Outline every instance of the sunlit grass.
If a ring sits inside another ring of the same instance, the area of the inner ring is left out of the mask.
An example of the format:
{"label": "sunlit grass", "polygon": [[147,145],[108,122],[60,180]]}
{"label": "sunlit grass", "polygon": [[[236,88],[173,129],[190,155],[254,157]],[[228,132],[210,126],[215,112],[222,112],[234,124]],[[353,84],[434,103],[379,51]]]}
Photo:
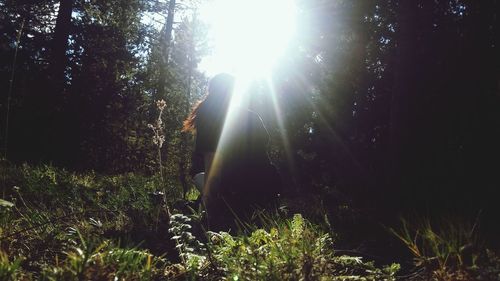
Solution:
{"label": "sunlit grass", "polygon": [[[286,212],[274,213],[256,212],[254,223],[246,223],[239,234],[210,233],[207,239],[197,240],[205,234],[199,232],[202,215],[199,211],[189,215],[178,213],[170,218],[170,233],[163,227],[168,223],[156,212],[162,208],[151,192],[160,181],[132,174],[121,176],[104,176],[93,173],[79,175],[48,166],[34,167],[24,165],[20,167],[6,167],[7,195],[4,200],[12,203],[0,205],[0,238],[2,245],[0,252],[0,280],[113,280],[105,278],[117,276],[121,280],[171,280],[176,276],[189,280],[216,280],[235,278],[247,280],[394,280],[400,265],[394,264],[382,268],[357,256],[346,256],[335,250],[334,238],[338,237],[331,226],[318,225],[297,214],[292,217],[285,217]],[[483,250],[476,235],[477,231],[476,223],[458,224],[446,221],[433,225],[426,219],[420,223],[406,224],[392,232],[412,249],[416,259],[426,266],[435,266],[432,273],[436,280],[496,280],[500,269],[500,259],[494,251]],[[298,211],[306,213],[316,206],[308,200],[307,205],[299,207]],[[171,238],[177,242],[166,249]],[[142,234],[135,238],[129,235],[133,233]],[[294,206],[291,201],[285,206]],[[177,254],[180,260],[172,259]]]}

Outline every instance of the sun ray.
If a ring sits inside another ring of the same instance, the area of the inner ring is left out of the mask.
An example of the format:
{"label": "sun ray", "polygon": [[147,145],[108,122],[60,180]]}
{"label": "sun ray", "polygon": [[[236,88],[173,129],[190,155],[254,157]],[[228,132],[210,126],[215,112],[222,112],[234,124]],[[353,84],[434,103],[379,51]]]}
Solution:
{"label": "sun ray", "polygon": [[231,133],[235,131],[233,126],[236,126],[236,116],[241,109],[245,107],[245,99],[244,94],[248,86],[248,81],[241,79],[236,79],[234,89],[231,98],[227,113],[225,118],[222,130],[214,156],[209,173],[208,173],[206,182],[207,182],[205,191],[208,195],[211,188],[215,183],[217,174],[218,175],[223,164],[222,161],[223,158],[221,157],[225,149]]}
{"label": "sun ray", "polygon": [[266,81],[267,86],[269,90],[272,103],[273,109],[278,126],[281,141],[283,145],[284,151],[285,149],[285,154],[289,168],[293,173],[295,169],[294,162],[286,127],[283,119],[283,115],[281,109],[277,96],[277,93],[271,78],[269,77]]}

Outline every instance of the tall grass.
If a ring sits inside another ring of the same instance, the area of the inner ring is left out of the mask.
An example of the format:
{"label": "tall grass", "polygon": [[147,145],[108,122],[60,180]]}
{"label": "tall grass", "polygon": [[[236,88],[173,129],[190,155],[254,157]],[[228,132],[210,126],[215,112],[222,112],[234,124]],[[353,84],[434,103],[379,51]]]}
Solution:
{"label": "tall grass", "polygon": [[500,266],[499,259],[493,251],[487,249],[479,234],[479,216],[474,220],[467,220],[462,218],[452,217],[446,217],[432,220],[426,217],[414,218],[411,220],[402,218],[400,229],[389,228],[389,231],[404,243],[404,244],[413,255],[416,266],[424,269],[429,278],[435,280],[500,280]]}
{"label": "tall grass", "polygon": [[13,261],[10,260],[8,256],[4,251],[0,250],[0,280],[4,280],[6,281],[13,280],[17,280],[16,277],[18,273],[20,267],[21,259],[16,259]]}
{"label": "tall grass", "polygon": [[412,224],[407,219],[401,219],[401,228],[398,230],[390,229],[390,231],[404,243],[414,256],[417,265],[426,265],[436,263],[441,268],[449,266],[458,267],[464,266],[468,263],[473,263],[478,259],[473,254],[470,258],[464,255],[469,254],[467,250],[472,248],[479,249],[481,245],[477,230],[478,226],[476,221],[472,224],[465,221],[461,221],[457,219],[443,219],[433,223],[429,218],[421,218]]}

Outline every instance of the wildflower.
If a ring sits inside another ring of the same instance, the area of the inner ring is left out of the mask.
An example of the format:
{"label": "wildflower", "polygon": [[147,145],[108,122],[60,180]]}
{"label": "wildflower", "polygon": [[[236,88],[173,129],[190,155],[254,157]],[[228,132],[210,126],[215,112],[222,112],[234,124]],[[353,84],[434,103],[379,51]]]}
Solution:
{"label": "wildflower", "polygon": [[162,135],[156,135],[154,136],[153,137],[153,143],[159,147],[160,148],[161,148],[163,143],[164,143],[165,139],[166,138]]}
{"label": "wildflower", "polygon": [[163,111],[166,106],[166,104],[165,100],[161,99],[163,100],[160,100],[156,101],[156,105],[159,110],[162,111]]}
{"label": "wildflower", "polygon": [[166,102],[163,99],[161,100],[156,101],[156,105],[160,112],[159,113],[158,117],[154,123],[155,124],[147,124],[147,127],[152,130],[154,134],[153,139],[153,143],[160,149],[165,141],[165,137],[162,132],[163,130],[162,113],[166,106]]}

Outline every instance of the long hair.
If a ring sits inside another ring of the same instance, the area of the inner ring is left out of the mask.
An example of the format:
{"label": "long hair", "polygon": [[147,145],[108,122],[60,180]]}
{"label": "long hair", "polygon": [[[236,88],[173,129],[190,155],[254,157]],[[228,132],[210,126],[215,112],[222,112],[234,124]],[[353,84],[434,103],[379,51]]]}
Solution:
{"label": "long hair", "polygon": [[210,115],[216,120],[222,120],[220,117],[225,116],[229,105],[235,81],[235,78],[231,75],[224,73],[216,75],[209,81],[208,92],[201,100],[196,103],[188,117],[183,123],[183,132],[196,132],[196,124],[200,114],[200,112],[210,111]]}

